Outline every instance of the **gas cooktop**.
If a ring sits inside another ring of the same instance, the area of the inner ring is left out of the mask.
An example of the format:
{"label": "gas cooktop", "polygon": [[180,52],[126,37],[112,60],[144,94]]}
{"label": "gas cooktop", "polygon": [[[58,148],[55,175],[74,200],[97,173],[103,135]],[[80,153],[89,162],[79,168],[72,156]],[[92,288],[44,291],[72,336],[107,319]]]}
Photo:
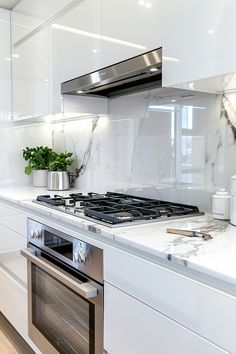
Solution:
{"label": "gas cooktop", "polygon": [[93,193],[83,194],[82,193],[70,194],[66,197],[58,195],[51,196],[49,195],[39,195],[33,202],[52,208],[71,215],[92,221],[92,220],[103,225],[112,227],[123,226],[156,221],[163,221],[169,219],[179,218],[189,216],[203,215],[205,213],[199,212],[198,207],[176,203],[152,199],[144,198],[120,193],[108,192],[104,194]]}

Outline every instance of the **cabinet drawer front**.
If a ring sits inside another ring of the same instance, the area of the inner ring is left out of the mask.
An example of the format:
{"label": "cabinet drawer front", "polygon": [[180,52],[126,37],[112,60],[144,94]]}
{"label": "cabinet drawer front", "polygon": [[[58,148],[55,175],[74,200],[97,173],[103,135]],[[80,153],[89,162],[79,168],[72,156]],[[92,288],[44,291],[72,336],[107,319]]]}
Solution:
{"label": "cabinet drawer front", "polygon": [[228,353],[213,344],[154,310],[128,295],[110,285],[105,283],[104,304],[104,322],[104,347],[109,354],[142,354],[146,353],[151,354],[200,354],[219,354]]}
{"label": "cabinet drawer front", "polygon": [[[16,280],[21,282],[22,284],[26,289],[27,281],[27,260],[20,254],[20,250],[16,251],[7,253],[0,253],[0,268],[4,269],[10,275]],[[27,245],[26,240],[25,242],[25,246],[21,248],[24,249],[28,246]]]}
{"label": "cabinet drawer front", "polygon": [[0,310],[4,315],[20,334],[25,339],[28,335],[28,317],[27,312],[28,314],[27,305],[27,291],[22,287],[4,271],[0,267],[0,294],[1,292],[0,301]]}
{"label": "cabinet drawer front", "polygon": [[27,237],[27,215],[19,209],[12,207],[2,203],[0,203],[0,224],[5,226],[12,230],[13,230],[25,237]]}
{"label": "cabinet drawer front", "polygon": [[106,281],[138,299],[172,319],[221,347],[230,352],[236,353],[235,331],[234,327],[236,308],[236,298],[202,283],[191,279],[166,268],[116,249],[111,249],[105,253],[104,262],[104,276]]}
{"label": "cabinet drawer front", "polygon": [[28,307],[27,292],[25,288],[20,285],[6,272],[0,268],[0,310],[7,319],[37,354],[41,354],[41,353],[28,336]]}
{"label": "cabinet drawer front", "polygon": [[12,250],[16,250],[22,248],[24,248],[26,244],[26,238],[6,227],[0,224],[0,254],[8,252]]}

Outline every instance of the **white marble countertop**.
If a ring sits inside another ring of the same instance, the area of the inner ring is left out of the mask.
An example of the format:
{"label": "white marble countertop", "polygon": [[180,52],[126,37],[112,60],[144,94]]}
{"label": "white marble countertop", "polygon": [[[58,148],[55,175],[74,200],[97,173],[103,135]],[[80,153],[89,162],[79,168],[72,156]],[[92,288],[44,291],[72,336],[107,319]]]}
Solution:
{"label": "white marble countertop", "polygon": [[[37,204],[31,201],[39,194],[53,194],[44,189],[25,187],[16,188],[0,188],[0,201],[12,204],[34,213],[35,212],[39,213],[43,216],[50,217],[54,220],[68,225],[78,226],[78,230],[83,229],[89,231],[93,234],[100,235],[110,240],[135,249],[168,261],[173,265],[177,264],[199,272],[205,275],[210,276],[231,284],[236,285],[236,227],[224,221],[215,220],[209,214],[176,220],[149,223],[140,225],[123,226],[117,228],[113,228],[105,226],[60,212]],[[205,241],[199,238],[192,238],[169,234],[165,231],[168,227],[193,230],[199,230],[209,233],[213,236],[212,240]],[[67,195],[68,191],[63,193]]]}

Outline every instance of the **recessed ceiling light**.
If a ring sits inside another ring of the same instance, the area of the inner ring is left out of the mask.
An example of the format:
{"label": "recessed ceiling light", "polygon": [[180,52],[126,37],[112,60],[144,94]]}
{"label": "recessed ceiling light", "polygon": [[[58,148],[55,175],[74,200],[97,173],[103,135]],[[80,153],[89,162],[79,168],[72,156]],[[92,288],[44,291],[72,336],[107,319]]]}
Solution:
{"label": "recessed ceiling light", "polygon": [[176,99],[172,99],[171,102],[176,102]]}
{"label": "recessed ceiling light", "polygon": [[93,53],[97,53],[99,51],[97,49],[93,49],[92,51]]}
{"label": "recessed ceiling light", "polygon": [[151,72],[155,72],[159,70],[158,68],[152,67],[154,68],[150,68],[150,70]]}
{"label": "recessed ceiling light", "polygon": [[208,32],[208,34],[213,34],[214,32],[214,30],[213,29],[209,29]]}
{"label": "recessed ceiling light", "polygon": [[82,90],[78,90],[77,93],[80,94],[85,92]]}

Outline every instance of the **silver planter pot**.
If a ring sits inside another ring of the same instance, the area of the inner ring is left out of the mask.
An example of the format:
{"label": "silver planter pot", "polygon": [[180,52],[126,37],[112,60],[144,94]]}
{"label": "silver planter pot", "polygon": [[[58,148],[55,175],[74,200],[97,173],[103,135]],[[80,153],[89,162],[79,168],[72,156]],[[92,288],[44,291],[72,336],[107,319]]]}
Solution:
{"label": "silver planter pot", "polygon": [[49,171],[48,174],[48,190],[50,190],[61,191],[70,189],[69,179],[68,174],[66,171],[60,172]]}

